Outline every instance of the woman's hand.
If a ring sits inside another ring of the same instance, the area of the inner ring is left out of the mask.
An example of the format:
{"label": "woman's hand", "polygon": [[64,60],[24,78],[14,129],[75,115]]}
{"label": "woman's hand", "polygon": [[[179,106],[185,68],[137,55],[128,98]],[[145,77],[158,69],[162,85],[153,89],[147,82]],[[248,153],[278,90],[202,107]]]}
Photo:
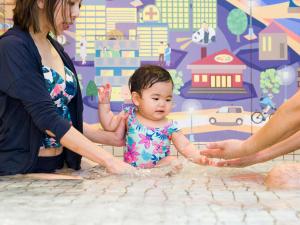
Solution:
{"label": "woman's hand", "polygon": [[259,162],[261,162],[257,154],[252,154],[254,155],[251,155],[239,158],[231,159],[227,160],[223,160],[212,163],[211,165],[219,167],[245,167],[253,165]]}
{"label": "woman's hand", "polygon": [[232,139],[233,140],[227,140],[218,142],[210,143],[207,144],[207,149],[203,150],[200,151],[200,154],[206,156],[210,158],[214,158],[233,159],[238,158],[243,156],[246,155],[245,149],[243,148],[243,144],[244,142],[240,140],[236,140]]}
{"label": "woman's hand", "polygon": [[105,167],[106,167],[107,171],[108,172],[112,174],[123,175],[134,175],[137,170],[136,169],[136,168],[127,163],[126,163],[115,157],[114,157],[109,160],[108,161]]}

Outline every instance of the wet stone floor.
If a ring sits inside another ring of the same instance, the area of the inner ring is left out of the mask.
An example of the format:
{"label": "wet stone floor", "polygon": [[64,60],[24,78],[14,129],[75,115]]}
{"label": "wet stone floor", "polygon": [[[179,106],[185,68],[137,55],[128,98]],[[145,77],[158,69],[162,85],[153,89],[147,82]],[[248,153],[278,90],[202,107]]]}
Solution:
{"label": "wet stone floor", "polygon": [[135,176],[109,176],[99,167],[87,167],[78,174],[85,178],[81,180],[38,180],[22,176],[12,177],[0,177],[0,225],[40,225],[44,224],[51,225],[95,225],[99,224],[128,225],[140,224],[144,225],[163,224],[172,224],[187,225],[192,224],[215,225],[300,225],[300,190],[270,190],[263,185],[263,178],[273,165],[281,162],[274,161],[242,169],[218,168],[199,166],[186,162],[181,172],[171,176],[165,176],[166,169]]}

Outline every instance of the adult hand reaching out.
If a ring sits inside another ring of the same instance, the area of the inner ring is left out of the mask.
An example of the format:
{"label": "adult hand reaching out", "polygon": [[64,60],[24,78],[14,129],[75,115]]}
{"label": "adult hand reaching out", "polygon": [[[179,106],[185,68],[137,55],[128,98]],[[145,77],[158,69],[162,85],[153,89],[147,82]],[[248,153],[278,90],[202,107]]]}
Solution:
{"label": "adult hand reaching out", "polygon": [[254,154],[252,155],[251,155],[239,158],[224,160],[213,162],[211,165],[219,167],[245,167],[256,164],[256,163],[261,162],[260,157],[258,154]]}
{"label": "adult hand reaching out", "polygon": [[241,157],[246,155],[245,149],[243,146],[244,141],[231,139],[232,140],[227,140],[218,142],[208,143],[205,150],[201,150],[200,154],[206,156],[210,158],[215,158],[232,159]]}

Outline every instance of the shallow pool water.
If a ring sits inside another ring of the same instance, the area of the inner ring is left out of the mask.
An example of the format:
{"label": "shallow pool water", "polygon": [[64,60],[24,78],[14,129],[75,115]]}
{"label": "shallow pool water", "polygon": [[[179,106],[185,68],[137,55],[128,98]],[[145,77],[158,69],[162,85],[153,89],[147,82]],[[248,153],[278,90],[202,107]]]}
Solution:
{"label": "shallow pool water", "polygon": [[180,173],[170,176],[165,176],[170,168],[164,168],[150,172],[146,170],[140,174],[121,176],[109,176],[99,167],[85,162],[84,170],[74,174],[85,178],[81,180],[35,180],[31,178],[21,176],[17,177],[0,177],[0,225],[21,224],[53,224],[57,225],[64,224],[131,224],[200,224],[209,225],[228,224],[232,225],[239,224],[287,225],[300,224],[300,190],[270,190],[264,186],[263,182],[266,174],[274,164],[283,163],[279,161],[274,161],[242,169],[218,168],[199,166],[183,160],[184,166]]}

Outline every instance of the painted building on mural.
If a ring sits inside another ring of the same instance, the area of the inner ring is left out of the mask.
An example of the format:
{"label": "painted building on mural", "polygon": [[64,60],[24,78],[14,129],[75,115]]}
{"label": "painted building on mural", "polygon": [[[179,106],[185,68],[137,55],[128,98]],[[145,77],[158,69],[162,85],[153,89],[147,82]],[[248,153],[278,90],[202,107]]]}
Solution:
{"label": "painted building on mural", "polygon": [[11,27],[13,26],[13,19],[12,21],[13,15],[13,9],[15,5],[15,0],[0,0],[0,35],[2,34],[6,31]]}
{"label": "painted building on mural", "polygon": [[201,58],[198,60],[188,65],[187,68],[191,71],[192,77],[192,81],[191,86],[190,93],[242,93],[245,91],[243,87],[243,77],[246,65],[232,53],[229,50],[225,49],[208,56],[206,56],[206,48],[201,48]]}
{"label": "painted building on mural", "polygon": [[190,0],[156,0],[156,5],[160,11],[161,15],[161,21],[168,24],[170,30],[188,30],[190,27],[190,14],[191,16],[190,7]]}
{"label": "painted building on mural", "polygon": [[86,39],[86,46],[87,60],[92,61],[94,57],[95,51],[95,40],[102,37],[105,37],[106,33],[106,9],[105,0],[89,0],[85,1],[81,8],[80,13],[80,17],[76,19],[76,54],[75,56],[76,60],[80,60],[80,56],[82,39]]}
{"label": "painted building on mural", "polygon": [[287,34],[274,22],[267,27],[259,33],[259,60],[287,60],[288,58],[288,53]]}
{"label": "painted building on mural", "polygon": [[132,7],[133,8],[106,8],[106,28],[108,32],[116,29],[116,24],[121,23],[137,23],[137,9]]}
{"label": "painted building on mural", "polygon": [[155,5],[147,5],[143,10],[142,17],[142,21],[137,24],[137,38],[140,44],[140,56],[142,60],[158,60],[159,55],[158,50],[162,42],[168,44],[169,34],[168,24],[160,22],[160,13],[158,9]]}
{"label": "painted building on mural", "polygon": [[200,28],[203,23],[207,23],[209,27],[216,29],[217,27],[217,0],[194,0],[192,1],[193,23],[193,29],[196,30]]}
{"label": "painted building on mural", "polygon": [[201,28],[201,24],[206,23],[210,26],[208,27],[217,28],[217,0],[156,0],[156,5],[160,11],[162,19],[161,19],[163,23],[167,23],[170,30],[197,30]]}
{"label": "painted building on mural", "polygon": [[140,65],[139,46],[139,42],[135,40],[126,40],[97,40],[95,43],[95,59],[94,64],[96,71],[95,78],[95,82],[97,86],[105,84],[109,82],[112,86],[117,87],[128,84],[128,79],[133,73]]}

